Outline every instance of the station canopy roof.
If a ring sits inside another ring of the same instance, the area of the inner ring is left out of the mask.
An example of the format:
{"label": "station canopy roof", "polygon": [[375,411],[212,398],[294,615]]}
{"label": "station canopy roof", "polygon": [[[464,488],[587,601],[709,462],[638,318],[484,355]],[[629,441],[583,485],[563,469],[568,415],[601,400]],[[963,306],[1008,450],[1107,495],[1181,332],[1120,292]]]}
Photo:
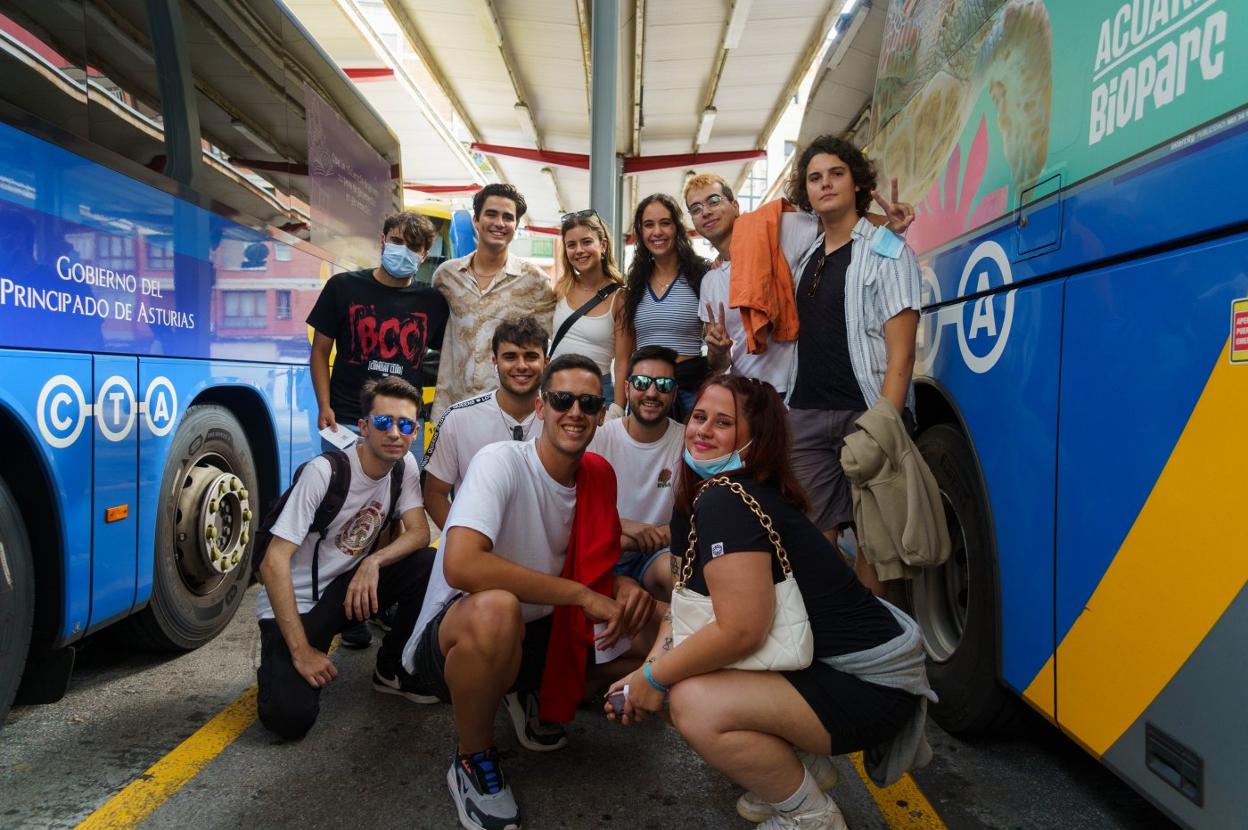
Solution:
{"label": "station canopy roof", "polygon": [[[404,181],[426,193],[468,192],[492,178],[513,183],[527,196],[531,227],[557,227],[560,213],[589,207],[590,92],[591,0],[384,0],[385,10],[406,45],[389,42],[369,25],[362,10],[379,6],[378,0],[288,0],[302,22],[401,138]],[[615,120],[617,152],[624,158],[623,215],[626,223],[638,199],[659,190],[679,197],[688,170],[718,172],[739,189],[813,64],[825,54],[828,36],[851,0],[620,0]],[[417,68],[397,66],[393,56],[407,47],[419,57]],[[489,161],[485,172],[463,145],[470,144]],[[887,3],[875,0],[881,16]]]}

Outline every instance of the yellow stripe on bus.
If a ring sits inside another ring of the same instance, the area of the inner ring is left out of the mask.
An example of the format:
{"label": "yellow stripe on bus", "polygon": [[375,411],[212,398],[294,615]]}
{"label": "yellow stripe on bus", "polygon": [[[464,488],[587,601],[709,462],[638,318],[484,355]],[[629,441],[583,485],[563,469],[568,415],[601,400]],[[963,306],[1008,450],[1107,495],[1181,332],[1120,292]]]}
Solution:
{"label": "yellow stripe on bus", "polygon": [[880,788],[873,783],[865,769],[861,751],[848,756],[891,830],[947,830],[946,826],[910,775],[905,773],[900,780],[886,788]]}
{"label": "yellow stripe on bus", "polygon": [[[1246,503],[1243,471],[1248,470],[1248,436],[1243,432],[1244,413],[1248,412],[1248,368],[1229,363],[1229,338],[1186,426],[1142,510],[1101,581],[1057,650],[1057,710],[1060,724],[1098,757],[1106,752],[1142,714],[1207,635],[1248,580],[1248,556],[1243,555],[1242,517]],[[1041,701],[1053,669],[1051,659],[1024,694]]]}

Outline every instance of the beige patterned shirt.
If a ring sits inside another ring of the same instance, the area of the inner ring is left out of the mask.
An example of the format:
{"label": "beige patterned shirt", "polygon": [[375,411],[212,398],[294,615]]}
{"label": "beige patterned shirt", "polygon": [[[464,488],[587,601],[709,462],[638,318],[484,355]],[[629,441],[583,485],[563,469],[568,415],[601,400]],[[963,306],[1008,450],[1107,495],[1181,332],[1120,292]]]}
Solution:
{"label": "beige patterned shirt", "polygon": [[482,293],[470,268],[471,255],[445,261],[433,275],[433,285],[445,298],[451,310],[441,351],[432,417],[435,423],[450,404],[491,391],[499,384],[492,362],[491,340],[496,326],[504,320],[532,315],[549,332],[556,300],[549,278],[540,268],[525,260],[509,255],[503,270]]}

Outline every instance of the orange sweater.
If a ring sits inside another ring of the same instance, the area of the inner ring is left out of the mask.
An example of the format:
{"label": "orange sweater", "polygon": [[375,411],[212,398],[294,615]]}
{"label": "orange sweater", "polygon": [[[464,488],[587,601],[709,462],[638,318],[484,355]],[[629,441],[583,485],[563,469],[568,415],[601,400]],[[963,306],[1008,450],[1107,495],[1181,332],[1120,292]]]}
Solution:
{"label": "orange sweater", "polygon": [[[576,504],[562,577],[586,585],[607,596],[614,596],[614,567],[619,561],[621,528],[616,505],[617,489],[614,471],[604,457],[586,451],[580,462],[576,482]],[[540,718],[549,722],[570,723],[583,694],[589,651],[594,645],[594,624],[579,607],[563,606],[554,609],[549,643],[539,696]]]}
{"label": "orange sweater", "polygon": [[729,305],[734,308],[739,308],[747,338],[747,349],[750,354],[765,352],[768,331],[776,342],[795,340],[798,335],[798,318],[794,293],[794,280],[780,244],[781,213],[795,209],[783,199],[777,199],[764,205],[753,212],[741,215],[735,222],[730,250],[732,264],[729,293]]}

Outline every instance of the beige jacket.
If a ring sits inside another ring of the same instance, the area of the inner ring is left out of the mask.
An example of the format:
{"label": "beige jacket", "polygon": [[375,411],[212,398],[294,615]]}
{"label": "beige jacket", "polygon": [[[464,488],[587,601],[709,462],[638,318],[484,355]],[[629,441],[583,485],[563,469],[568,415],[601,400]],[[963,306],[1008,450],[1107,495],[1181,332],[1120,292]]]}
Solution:
{"label": "beige jacket", "polygon": [[940,493],[933,475],[911,439],[896,408],[885,397],[881,399],[855,422],[861,430],[846,437],[841,456],[842,468],[853,486],[853,505],[859,549],[874,566],[881,580],[913,577],[919,567],[932,567],[944,563],[949,555],[951,546]]}

